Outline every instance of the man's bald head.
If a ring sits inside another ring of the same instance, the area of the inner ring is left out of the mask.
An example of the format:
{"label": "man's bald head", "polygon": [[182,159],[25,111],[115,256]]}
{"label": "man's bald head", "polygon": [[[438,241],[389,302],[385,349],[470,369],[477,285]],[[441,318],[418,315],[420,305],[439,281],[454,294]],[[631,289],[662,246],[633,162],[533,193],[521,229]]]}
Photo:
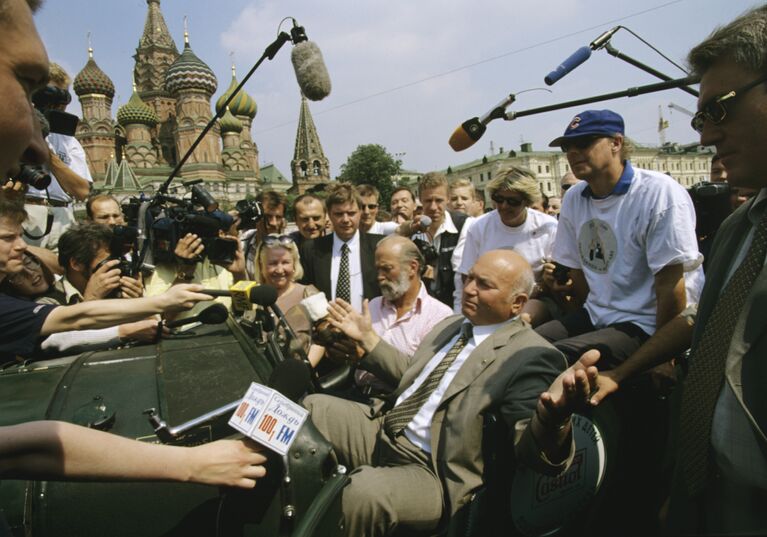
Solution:
{"label": "man's bald head", "polygon": [[512,250],[492,250],[480,256],[470,270],[464,285],[462,304],[462,312],[474,325],[487,325],[501,323],[519,314],[530,296],[534,283],[533,273],[529,263],[521,256]]}

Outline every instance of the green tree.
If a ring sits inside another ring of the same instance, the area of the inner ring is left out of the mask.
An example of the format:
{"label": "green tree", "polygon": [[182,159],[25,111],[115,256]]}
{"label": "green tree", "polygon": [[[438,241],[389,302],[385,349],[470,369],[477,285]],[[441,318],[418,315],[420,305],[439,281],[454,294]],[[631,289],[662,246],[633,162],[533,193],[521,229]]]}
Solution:
{"label": "green tree", "polygon": [[392,181],[392,177],[398,174],[401,170],[402,161],[394,158],[383,146],[376,144],[359,145],[341,167],[341,174],[337,179],[355,184],[371,184],[379,190],[381,195],[379,202],[382,206],[388,208],[391,195],[394,188]]}

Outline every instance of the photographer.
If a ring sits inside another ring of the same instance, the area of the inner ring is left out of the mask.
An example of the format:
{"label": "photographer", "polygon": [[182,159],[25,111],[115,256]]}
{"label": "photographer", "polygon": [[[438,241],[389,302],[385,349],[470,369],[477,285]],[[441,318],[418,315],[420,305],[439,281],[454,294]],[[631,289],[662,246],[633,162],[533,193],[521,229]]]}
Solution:
{"label": "photographer", "polygon": [[[154,296],[163,293],[172,286],[182,283],[197,283],[208,289],[229,289],[235,282],[248,278],[245,269],[245,261],[239,241],[234,237],[226,235],[223,231],[219,231],[219,241],[231,241],[236,249],[232,260],[210,259],[202,239],[198,234],[188,233],[177,241],[174,251],[175,261],[166,261],[158,262],[153,273],[145,281],[146,286],[145,290],[146,296]],[[230,308],[232,301],[228,298],[222,297],[215,299]],[[185,313],[181,317],[190,316],[196,314],[196,309]]]}
{"label": "photographer", "polygon": [[284,194],[274,191],[263,191],[257,195],[256,200],[261,211],[259,217],[255,222],[255,227],[243,233],[242,240],[248,275],[252,278],[255,271],[255,256],[258,245],[265,236],[272,234],[280,235],[285,231],[286,221],[287,199]]}
{"label": "photographer", "polygon": [[37,91],[32,97],[35,107],[45,115],[50,125],[50,133],[46,138],[50,152],[50,161],[48,165],[51,172],[51,181],[49,186],[42,190],[30,186],[26,198],[25,208],[29,216],[25,226],[25,239],[29,244],[55,250],[57,246],[59,236],[76,221],[73,209],[73,200],[84,201],[90,190],[92,178],[87,165],[85,153],[80,143],[74,136],[77,118],[64,112],[71,99],[68,89],[71,80],[68,74],[58,65],[51,61],[49,85]]}
{"label": "photographer", "polygon": [[114,235],[112,229],[100,224],[83,223],[71,228],[62,234],[59,243],[59,265],[64,269],[65,277],[61,282],[67,296],[67,303],[110,298],[140,298],[143,294],[143,287],[140,280],[124,273],[127,269],[124,259],[116,257],[111,251],[110,246]]}

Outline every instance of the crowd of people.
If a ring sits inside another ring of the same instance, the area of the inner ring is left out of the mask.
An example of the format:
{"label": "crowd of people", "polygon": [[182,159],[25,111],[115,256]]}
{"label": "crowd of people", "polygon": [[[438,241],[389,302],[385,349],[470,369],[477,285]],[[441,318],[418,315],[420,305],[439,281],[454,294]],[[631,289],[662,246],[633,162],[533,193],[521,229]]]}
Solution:
{"label": "crowd of people", "polygon": [[[766,291],[767,236],[762,119],[767,120],[767,7],[758,7],[716,31],[688,54],[692,72],[701,79],[698,111],[692,122],[704,145],[716,148],[711,181],[730,184],[732,216],[702,237],[692,196],[669,175],[633,166],[623,118],[613,110],[581,110],[549,145],[565,152],[571,171],[561,178],[558,197],[543,196],[534,172],[514,165],[498,169],[483,190],[439,172],[424,173],[415,190],[398,185],[387,199],[371,184],[333,183],[322,193],[305,193],[291,201],[282,193],[264,190],[257,199],[261,214],[247,230],[237,212],[221,213],[219,239],[230,243],[232,256],[210,260],[204,239],[193,232],[179,238],[170,255],[132,275],[123,269],[139,252],[115,256],[113,245],[126,220],[119,201],[108,194],[89,195],[91,177],[75,136],[51,132],[46,139],[33,109],[63,111],[69,101],[69,76],[49,61],[34,28],[32,0],[0,0],[0,26],[6,30],[0,86],[11,105],[0,110],[0,163],[7,181],[0,195],[0,356],[3,362],[33,360],[146,343],[171,335],[159,320],[194,314],[211,299],[202,289],[226,289],[244,279],[274,286],[278,305],[295,331],[307,335],[304,347],[312,368],[332,367],[340,361],[354,366],[353,386],[341,393],[310,395],[303,400],[313,422],[331,443],[340,462],[354,470],[341,498],[346,535],[436,534],[469,503],[482,482],[483,413],[498,411],[511,431],[515,462],[553,476],[567,469],[575,454],[571,415],[604,402],[641,375],[664,374],[672,384],[670,460],[673,469],[656,493],[663,500],[658,527],[681,535],[767,532],[762,500],[767,499],[767,402],[760,387],[765,375],[764,311],[757,302]],[[222,441],[195,448],[152,446],[53,421],[0,427],[0,477],[171,480],[251,487],[264,473],[262,449],[247,441]],[[334,343],[313,341],[304,301],[322,293],[328,302],[325,320],[340,337]],[[44,166],[51,172],[51,185],[42,191],[15,181],[20,164]],[[91,444],[100,442],[121,455],[119,464],[92,454]],[[86,219],[76,221],[73,201],[86,201]],[[137,461],[152,456],[159,463],[137,470]],[[599,528],[604,533],[631,533],[630,528]]]}

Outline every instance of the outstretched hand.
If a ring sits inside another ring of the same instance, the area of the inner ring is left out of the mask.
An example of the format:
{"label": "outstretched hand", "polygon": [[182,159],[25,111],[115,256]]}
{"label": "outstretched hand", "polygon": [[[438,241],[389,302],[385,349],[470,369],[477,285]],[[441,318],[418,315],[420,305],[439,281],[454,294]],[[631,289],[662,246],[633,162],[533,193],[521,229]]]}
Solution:
{"label": "outstretched hand", "polygon": [[368,300],[364,300],[362,306],[362,313],[356,312],[352,306],[342,299],[337,299],[328,304],[328,320],[332,326],[343,332],[346,336],[359,343],[364,350],[369,352],[373,349],[380,339],[375,333],[372,326],[372,322]]}
{"label": "outstretched hand", "polygon": [[577,362],[559,375],[548,389],[539,396],[537,411],[545,424],[559,424],[565,422],[576,411],[592,404],[591,399],[593,395],[597,391],[599,374],[595,365],[600,357],[599,351],[592,349],[583,354]]}
{"label": "outstretched hand", "polygon": [[328,304],[328,319],[332,326],[340,330],[349,337],[357,341],[361,341],[365,333],[372,330],[372,322],[367,301],[363,302],[363,312],[359,314],[352,306],[342,299],[337,299]]}

